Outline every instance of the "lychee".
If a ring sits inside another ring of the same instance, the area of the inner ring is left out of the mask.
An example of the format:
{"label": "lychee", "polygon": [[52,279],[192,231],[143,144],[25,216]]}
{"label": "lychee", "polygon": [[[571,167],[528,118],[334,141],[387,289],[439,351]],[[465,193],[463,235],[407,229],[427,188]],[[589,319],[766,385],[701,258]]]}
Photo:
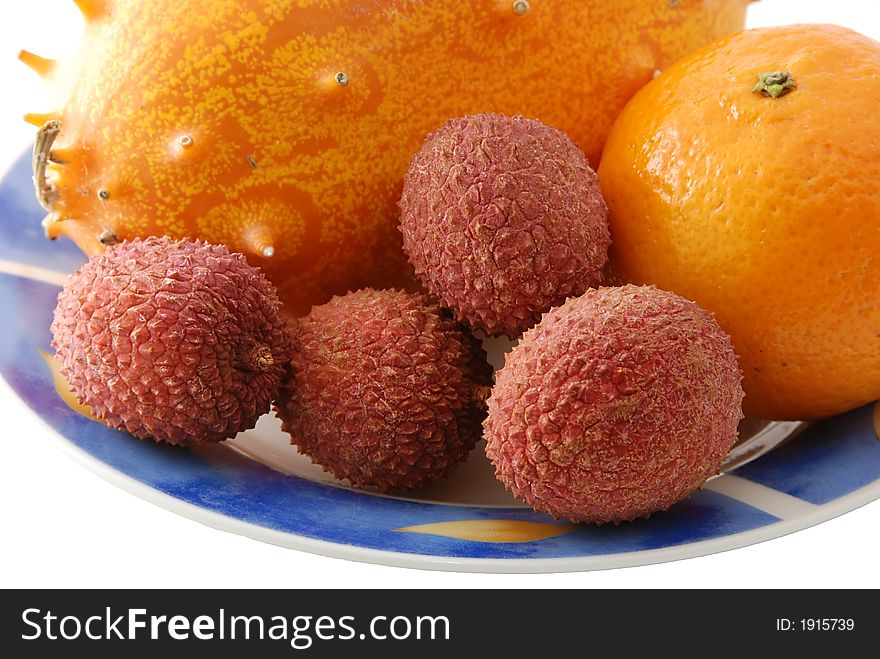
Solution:
{"label": "lychee", "polygon": [[278,297],[270,282],[240,254],[230,253],[225,247],[194,241],[150,238],[123,242],[94,257],[71,276],[59,297],[51,329],[60,367],[78,400],[111,427],[126,430],[137,437],[176,444],[223,440],[254,426],[258,417],[267,412],[280,387],[289,340]]}
{"label": "lychee", "polygon": [[393,290],[362,289],[313,308],[294,331],[290,360],[290,374],[277,403],[278,414],[299,450],[336,477],[359,487],[370,486],[378,490],[413,488],[446,475],[452,467],[464,459],[480,437],[487,390],[492,374],[480,344],[424,295]]}
{"label": "lychee", "polygon": [[729,339],[710,313],[682,297],[649,286],[594,289],[548,312],[509,355],[488,401],[488,416],[485,422],[486,451],[496,468],[496,476],[514,494],[538,510],[577,522],[621,522],[662,510],[690,495],[720,469],[721,462],[736,440],[743,396],[740,368]]}
{"label": "lychee", "polygon": [[482,114],[451,120],[429,136],[411,164],[400,201],[403,247],[423,284],[460,320],[493,336],[504,334],[512,338],[534,324],[544,312],[600,283],[610,243],[607,212],[597,177],[580,149],[562,132],[536,120],[492,114]]}

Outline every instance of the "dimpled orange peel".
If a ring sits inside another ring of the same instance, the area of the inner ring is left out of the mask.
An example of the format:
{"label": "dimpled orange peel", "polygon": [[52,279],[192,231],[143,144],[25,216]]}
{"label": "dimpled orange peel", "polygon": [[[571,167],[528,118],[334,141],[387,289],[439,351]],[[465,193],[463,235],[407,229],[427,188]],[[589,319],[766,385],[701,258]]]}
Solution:
{"label": "dimpled orange peel", "polygon": [[398,283],[409,277],[400,245],[396,205],[408,163],[428,132],[450,117],[488,111],[537,117],[569,134],[596,167],[608,128],[627,100],[658,71],[692,50],[743,27],[747,0],[493,0],[413,2],[409,0],[152,0],[75,0],[87,20],[84,46],[76,62],[54,64],[25,52],[21,58],[59,85],[52,96],[60,101],[51,113],[27,117],[41,129],[34,161],[38,195],[48,211],[45,226],[49,237],[70,236],[89,254],[117,241],[156,234],[204,239],[243,253],[272,280],[290,309],[298,313],[349,289]]}
{"label": "dimpled orange peel", "polygon": [[694,300],[715,314],[719,323],[730,335],[744,371],[745,407],[747,415],[773,419],[810,419],[836,414],[880,398],[880,125],[875,114],[880,104],[880,43],[844,28],[826,25],[799,25],[749,31],[722,41],[672,66],[634,98],[614,125],[598,172],[610,210],[613,269],[629,281],[654,284]]}

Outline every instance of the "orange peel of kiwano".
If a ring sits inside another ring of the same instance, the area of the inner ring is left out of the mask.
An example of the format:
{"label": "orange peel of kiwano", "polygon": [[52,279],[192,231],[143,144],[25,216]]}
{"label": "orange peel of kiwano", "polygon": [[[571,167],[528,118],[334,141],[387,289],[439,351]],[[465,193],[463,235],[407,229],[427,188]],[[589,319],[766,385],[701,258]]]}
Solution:
{"label": "orange peel of kiwano", "polygon": [[301,314],[335,294],[362,287],[412,283],[401,247],[396,206],[407,165],[428,132],[450,117],[489,111],[535,117],[568,133],[596,167],[608,129],[627,100],[656,73],[686,53],[743,27],[747,0],[680,1],[606,0],[476,0],[472,2],[412,2],[408,0],[234,0],[206,3],[193,0],[76,0],[86,20],[85,41],[77,58],[54,63],[24,52],[20,59],[51,81],[58,108],[26,119],[43,128],[34,166],[39,196],[48,212],[45,224],[48,237],[69,236],[89,255],[117,241],[153,235],[195,238],[228,245],[264,270],[291,311]]}

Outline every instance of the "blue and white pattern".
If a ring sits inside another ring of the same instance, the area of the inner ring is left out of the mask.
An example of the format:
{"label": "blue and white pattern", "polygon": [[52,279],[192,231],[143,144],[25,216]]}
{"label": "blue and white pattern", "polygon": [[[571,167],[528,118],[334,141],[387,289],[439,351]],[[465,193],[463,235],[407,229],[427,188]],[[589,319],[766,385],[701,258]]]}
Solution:
{"label": "blue and white pattern", "polygon": [[[143,442],[81,416],[60,399],[41,351],[50,351],[49,324],[62,277],[83,262],[83,256],[70,240],[46,241],[39,223],[43,215],[33,199],[29,157],[23,157],[0,184],[0,311],[5,323],[0,343],[0,372],[22,399],[72,447],[79,458],[127,488],[145,496],[151,491],[165,494],[156,501],[219,527],[294,547],[374,562],[454,569],[509,571],[585,569],[652,562],[741,546],[816,523],[880,496],[880,446],[873,423],[873,405],[814,425],[788,444],[727,476],[711,481],[707,488],[671,510],[634,523],[602,527],[570,526],[525,508],[454,505],[375,495],[301,477],[281,474],[222,445],[186,449]],[[502,529],[510,521],[533,523],[517,526],[539,529],[534,538],[483,534],[482,529]],[[461,521],[463,533],[449,533],[447,523],[430,532],[424,525]],[[542,559],[569,559],[560,563]]]}

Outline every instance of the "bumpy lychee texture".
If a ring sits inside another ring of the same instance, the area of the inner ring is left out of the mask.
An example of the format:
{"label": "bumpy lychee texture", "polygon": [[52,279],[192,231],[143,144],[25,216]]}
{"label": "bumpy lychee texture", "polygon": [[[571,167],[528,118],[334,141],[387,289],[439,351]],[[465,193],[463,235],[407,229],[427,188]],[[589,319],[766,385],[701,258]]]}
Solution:
{"label": "bumpy lychee texture", "polygon": [[512,493],[538,510],[573,521],[599,523],[632,520],[666,508],[687,497],[720,469],[721,462],[736,440],[742,402],[741,373],[729,339],[709,313],[682,297],[650,287],[629,286],[592,290],[549,312],[536,327],[526,333],[508,358],[489,399],[485,429],[488,455],[496,467],[496,475]]}
{"label": "bumpy lychee texture", "polygon": [[411,164],[400,200],[403,247],[423,284],[459,319],[488,334],[515,337],[539,320],[542,313],[599,283],[610,243],[607,212],[597,177],[579,148],[563,132],[531,119],[485,114],[451,120],[429,136]]}
{"label": "bumpy lychee texture", "polygon": [[486,387],[491,384],[491,369],[478,342],[423,295],[391,290],[362,289],[314,308],[296,327],[290,361],[290,377],[283,388],[276,408],[285,428],[301,451],[339,479],[346,479],[355,486],[370,486],[380,490],[413,488],[443,476],[469,453],[481,435]]}
{"label": "bumpy lychee texture", "polygon": [[276,291],[259,270],[247,264],[242,255],[231,253],[223,246],[164,238],[151,238],[122,243],[93,258],[72,275],[59,297],[51,330],[61,369],[77,398],[111,427],[126,430],[137,437],[178,444],[226,439],[254,426],[258,417],[267,412],[280,387],[289,340]]}

